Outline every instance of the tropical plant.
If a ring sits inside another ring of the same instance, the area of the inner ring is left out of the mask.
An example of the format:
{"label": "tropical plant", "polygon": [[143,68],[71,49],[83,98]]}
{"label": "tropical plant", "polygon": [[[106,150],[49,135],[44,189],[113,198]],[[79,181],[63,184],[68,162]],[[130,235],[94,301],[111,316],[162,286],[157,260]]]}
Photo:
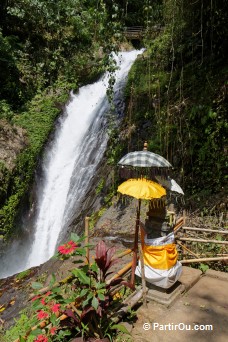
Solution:
{"label": "tropical plant", "polygon": [[70,241],[58,247],[57,257],[65,260],[71,258],[79,266],[71,271],[70,282],[57,286],[52,285],[57,281],[53,275],[50,285],[50,290],[43,294],[39,292],[43,285],[35,281],[32,285],[34,289],[38,290],[37,294],[33,297],[32,302],[33,315],[30,321],[34,326],[30,328],[28,332],[21,332],[19,338],[20,342],[29,341],[37,342],[62,341],[70,341],[71,338],[80,337],[84,340],[91,338],[101,339],[106,337],[111,341],[117,330],[127,333],[125,327],[112,321],[111,316],[112,311],[119,306],[122,296],[116,296],[113,291],[114,286],[121,284],[132,287],[120,277],[108,282],[107,278],[112,273],[111,268],[119,260],[114,257],[116,249],[115,247],[108,248],[104,242],[100,240],[95,249],[95,258],[93,263],[89,265],[86,255],[85,247],[80,246],[83,239],[72,233]]}

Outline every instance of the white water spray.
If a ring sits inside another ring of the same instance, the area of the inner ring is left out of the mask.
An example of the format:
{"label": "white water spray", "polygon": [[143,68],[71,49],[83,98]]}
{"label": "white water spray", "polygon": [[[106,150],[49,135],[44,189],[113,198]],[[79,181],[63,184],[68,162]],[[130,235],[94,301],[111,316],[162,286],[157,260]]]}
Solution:
{"label": "white water spray", "polygon": [[[70,222],[75,212],[80,209],[80,203],[88,190],[97,167],[103,156],[105,151],[108,139],[106,128],[105,114],[109,108],[106,92],[108,84],[108,75],[105,75],[102,79],[93,84],[82,87],[77,95],[72,94],[72,98],[70,102],[66,107],[64,115],[61,118],[52,145],[47,154],[43,163],[43,179],[41,189],[39,189],[37,215],[35,226],[35,233],[32,245],[26,248],[30,251],[27,260],[21,260],[19,271],[28,268],[39,265],[53,256],[61,232]],[[115,74],[116,83],[114,88],[116,92],[123,86],[130,68],[137,56],[143,50],[120,53],[116,58],[118,69]],[[7,276],[13,274],[8,263],[8,269],[3,276]]]}

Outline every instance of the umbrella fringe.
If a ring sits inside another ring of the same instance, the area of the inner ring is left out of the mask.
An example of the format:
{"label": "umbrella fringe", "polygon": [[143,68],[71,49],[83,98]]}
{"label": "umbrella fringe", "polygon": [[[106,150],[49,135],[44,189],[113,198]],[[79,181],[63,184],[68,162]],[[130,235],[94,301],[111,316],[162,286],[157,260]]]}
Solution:
{"label": "umbrella fringe", "polygon": [[172,203],[175,202],[177,204],[184,205],[186,204],[184,198],[185,197],[181,194],[178,194],[171,191],[167,190],[167,199],[168,203]]}
{"label": "umbrella fringe", "polygon": [[165,167],[157,168],[149,168],[143,167],[137,168],[121,166],[119,168],[119,174],[120,178],[126,179],[133,178],[145,178],[153,180],[157,176],[162,176],[166,178],[170,174],[171,170],[171,168],[163,168]]}
{"label": "umbrella fringe", "polygon": [[167,203],[167,199],[166,196],[162,196],[164,197],[158,199],[154,199],[149,202],[149,211],[150,209],[151,208],[162,208],[166,207]]}

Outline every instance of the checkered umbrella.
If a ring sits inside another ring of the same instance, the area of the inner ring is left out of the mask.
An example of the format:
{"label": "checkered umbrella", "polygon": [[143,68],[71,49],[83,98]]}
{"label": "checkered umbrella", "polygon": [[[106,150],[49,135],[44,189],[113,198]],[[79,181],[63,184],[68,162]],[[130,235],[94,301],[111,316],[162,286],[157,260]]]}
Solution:
{"label": "checkered umbrella", "polygon": [[144,144],[144,150],[140,151],[131,152],[122,157],[118,163],[118,165],[120,168],[120,174],[121,178],[126,178],[124,179],[133,178],[137,178],[143,176],[150,179],[154,179],[155,176],[160,175],[167,177],[170,169],[172,168],[172,165],[162,156],[149,151],[147,151],[147,141]]}
{"label": "checkered umbrella", "polygon": [[171,168],[172,166],[165,158],[159,155],[148,151],[144,150],[142,151],[137,151],[128,153],[128,154],[121,158],[121,159],[118,163],[118,165],[123,166],[144,167],[149,167],[147,168],[153,167],[164,168]]}

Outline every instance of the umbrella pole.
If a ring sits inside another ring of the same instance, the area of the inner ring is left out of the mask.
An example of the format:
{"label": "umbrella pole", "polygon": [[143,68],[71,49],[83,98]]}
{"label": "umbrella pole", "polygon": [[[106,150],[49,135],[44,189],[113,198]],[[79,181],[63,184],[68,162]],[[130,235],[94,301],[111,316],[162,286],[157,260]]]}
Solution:
{"label": "umbrella pole", "polygon": [[136,223],[135,230],[134,244],[133,251],[133,261],[132,266],[131,283],[134,287],[135,285],[135,272],[137,261],[138,243],[138,235],[139,231],[140,215],[141,203],[141,199],[139,199],[137,211]]}

